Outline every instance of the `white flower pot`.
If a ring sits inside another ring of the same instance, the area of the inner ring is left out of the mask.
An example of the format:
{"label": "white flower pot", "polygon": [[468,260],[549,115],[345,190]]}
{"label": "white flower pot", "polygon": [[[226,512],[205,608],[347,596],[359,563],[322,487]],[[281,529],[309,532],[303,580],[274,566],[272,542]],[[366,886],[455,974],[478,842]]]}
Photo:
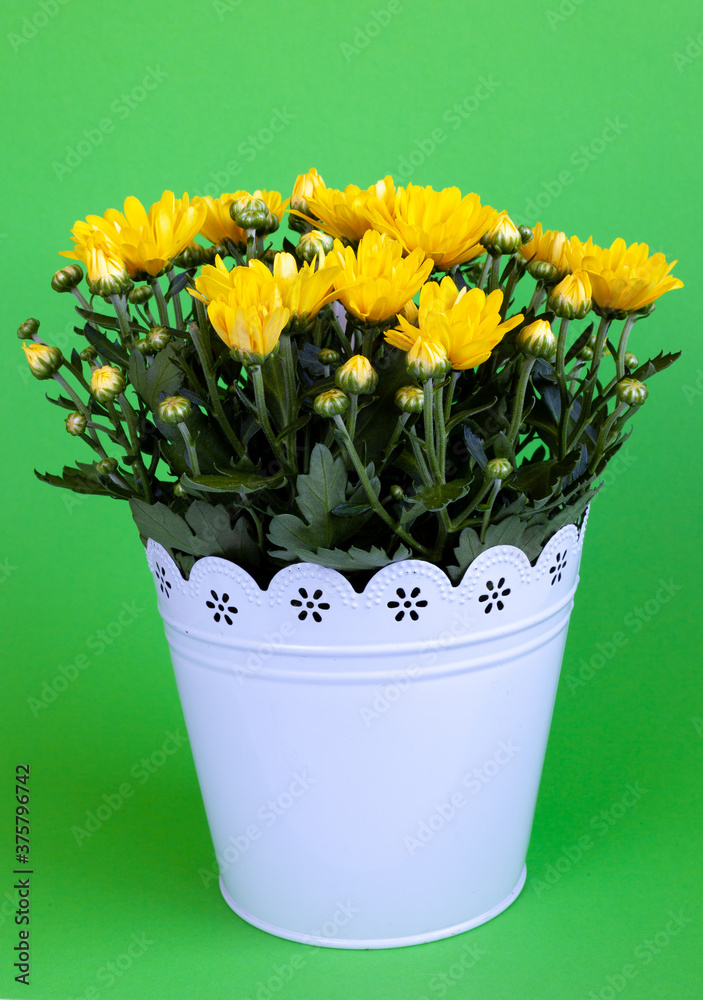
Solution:
{"label": "white flower pot", "polygon": [[524,884],[526,854],[580,560],[583,532],[569,525],[552,538],[533,568],[521,550],[505,545],[488,550],[475,560],[458,587],[438,567],[412,559],[381,569],[359,594],[340,573],[306,563],[281,569],[265,592],[240,567],[220,558],[199,559],[186,582],[162,546],[150,541],[147,548],[221,877],[223,897],[239,916],[267,932],[296,941],[346,948],[387,948],[426,942],[461,933],[497,915],[515,899]]}

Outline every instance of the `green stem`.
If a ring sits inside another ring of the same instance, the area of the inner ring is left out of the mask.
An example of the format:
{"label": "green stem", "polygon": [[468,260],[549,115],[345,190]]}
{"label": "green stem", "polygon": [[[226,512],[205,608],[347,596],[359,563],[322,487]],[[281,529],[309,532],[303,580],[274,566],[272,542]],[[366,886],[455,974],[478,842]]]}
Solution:
{"label": "green stem", "polygon": [[[78,410],[85,418],[89,424],[91,417],[91,413],[78,395],[62,375],[55,371],[51,377],[60,384],[69,395],[76,405]],[[89,428],[90,432],[90,436],[97,448],[103,448],[95,431]],[[107,457],[103,449],[102,457]]]}
{"label": "green stem", "polygon": [[354,393],[350,393],[349,397],[350,401],[350,405],[347,411],[346,418],[346,425],[350,437],[353,441],[355,435],[358,412],[358,394]]}
{"label": "green stem", "polygon": [[438,460],[435,444],[434,413],[434,388],[432,379],[427,379],[423,385],[424,397],[423,415],[424,419],[424,440],[430,468],[436,483],[443,482]]}
{"label": "green stem", "polygon": [[491,264],[491,257],[487,254],[477,285],[478,289],[484,289],[486,281],[488,277]]}
{"label": "green stem", "polygon": [[207,383],[209,396],[217,422],[240,459],[245,456],[245,449],[229,422],[226,416],[219,393],[210,347],[208,321],[204,304],[200,299],[195,299],[197,323],[190,326],[189,330]]}
{"label": "green stem", "polygon": [[599,433],[596,445],[589,465],[594,471],[607,445],[608,440],[613,425],[619,417],[626,412],[629,408],[626,403],[619,403],[615,408],[612,413],[604,422]]}
{"label": "green stem", "polygon": [[263,375],[260,365],[247,369],[252,378],[254,390],[257,415],[262,428],[276,459],[285,473],[289,475],[294,475],[296,471],[284,454],[271,426],[266,405]]}
{"label": "green stem", "polygon": [[625,357],[629,335],[632,327],[637,318],[634,313],[630,313],[625,321],[619,342],[616,360],[616,382],[621,380],[624,376],[625,372]]}
{"label": "green stem", "polygon": [[424,484],[428,486],[434,484],[433,477],[425,460],[422,448],[422,443],[417,434],[415,426],[412,426],[407,432],[409,436],[415,459],[418,465]]}
{"label": "green stem", "polygon": [[141,455],[140,440],[136,420],[136,413],[126,398],[125,394],[121,393],[118,398],[123,415],[124,414],[128,429],[130,441],[130,451],[132,458],[132,465],[136,480],[141,480],[141,486],[146,502],[151,503],[151,494],[148,476]]}
{"label": "green stem", "polygon": [[[183,329],[183,317],[180,297],[180,293],[176,293],[171,296],[171,302],[173,303],[175,318],[175,323],[178,330]],[[170,268],[167,272],[167,277],[169,281],[169,285],[171,285],[174,279],[174,268]]]}
{"label": "green stem", "polygon": [[154,293],[154,298],[157,304],[160,325],[168,328],[170,324],[166,300],[158,278],[150,277],[147,280]]}
{"label": "green stem", "polygon": [[497,289],[500,284],[500,264],[501,260],[500,256],[491,257],[490,274],[488,288],[489,293]]}
{"label": "green stem", "polygon": [[[289,334],[282,334],[279,340],[279,349],[282,365],[284,380],[286,424],[290,425],[294,421],[297,414],[297,403],[298,399],[293,359],[291,339]],[[286,449],[289,461],[297,470],[296,434],[293,430],[286,435]]]}
{"label": "green stem", "polygon": [[177,426],[183,438],[193,476],[200,476],[200,469],[194,442],[189,430],[185,422],[179,422]]}
{"label": "green stem", "polygon": [[522,420],[526,390],[531,371],[536,359],[533,357],[526,357],[520,372],[515,398],[511,422],[507,435],[511,445],[515,450],[520,427]]}
{"label": "green stem", "polygon": [[546,293],[545,285],[538,281],[531,300],[526,311],[536,311],[543,299]]}
{"label": "green stem", "polygon": [[375,512],[388,526],[396,534],[412,548],[427,557],[431,556],[431,551],[419,543],[389,515],[378,498],[371,484],[365,469],[350,437],[345,424],[340,415],[336,414],[333,418],[343,440],[344,444],[370,504]]}
{"label": "green stem", "polygon": [[447,438],[445,420],[444,391],[444,385],[439,385],[434,393],[436,440],[436,446],[437,464],[441,482],[445,484],[446,478],[446,452]]}
{"label": "green stem", "polygon": [[110,301],[115,311],[123,343],[125,346],[135,343],[135,339],[131,329],[131,319],[127,303],[126,296],[120,294],[110,295]]}
{"label": "green stem", "polygon": [[559,425],[559,457],[563,459],[566,453],[568,430],[570,415],[570,400],[566,381],[565,364],[565,351],[569,321],[565,316],[560,322],[557,345],[557,352],[555,365],[561,404],[561,409]]}
{"label": "green stem", "polygon": [[602,316],[600,322],[593,351],[593,356],[587,377],[584,383],[584,396],[581,402],[581,413],[572,438],[567,446],[567,451],[571,450],[576,446],[583,430],[587,425],[592,416],[591,405],[595,389],[599,367],[603,354],[603,350],[612,318]]}
{"label": "green stem", "polygon": [[457,520],[451,524],[450,531],[455,532],[461,530],[477,507],[483,500],[492,487],[495,481],[489,480],[485,484],[473,502],[465,509]]}
{"label": "green stem", "polygon": [[502,480],[494,480],[492,484],[492,490],[483,516],[480,534],[480,542],[483,544],[488,527],[489,527],[493,504],[502,484]]}
{"label": "green stem", "polygon": [[89,310],[90,308],[89,304],[81,292],[75,287],[71,288],[71,292],[76,298],[80,304],[83,309]]}

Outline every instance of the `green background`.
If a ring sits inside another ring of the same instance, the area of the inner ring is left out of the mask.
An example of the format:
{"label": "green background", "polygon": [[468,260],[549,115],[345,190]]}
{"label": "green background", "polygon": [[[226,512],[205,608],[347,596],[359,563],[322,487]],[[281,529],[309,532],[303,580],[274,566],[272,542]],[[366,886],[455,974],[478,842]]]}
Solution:
{"label": "green background", "polygon": [[[692,2],[561,0],[485,4],[407,0],[345,3],[259,1],[95,4],[84,0],[5,0],[2,9],[3,208],[0,223],[3,330],[3,533],[0,560],[4,652],[0,792],[0,995],[37,998],[98,997],[230,1000],[270,996],[290,1000],[446,996],[485,1000],[701,997],[695,953],[703,915],[700,860],[701,796],[694,776],[703,751],[703,702],[700,683],[700,440],[703,388],[697,260],[701,235],[700,186],[703,14]],[[499,918],[460,937],[409,949],[360,953],[308,948],[266,935],[239,920],[197,874],[213,857],[188,745],[167,756],[159,748],[184,726],[143,552],[125,505],[51,490],[32,475],[84,455],[27,371],[14,330],[27,315],[38,316],[47,341],[68,346],[73,302],[48,287],[75,219],[120,204],[131,193],[149,205],[165,188],[193,194],[266,186],[288,194],[296,175],[315,164],[330,186],[367,185],[382,176],[474,191],[521,222],[537,221],[608,244],[618,235],[665,252],[687,287],[662,299],[653,318],[637,326],[630,346],[641,357],[682,347],[684,359],[654,382],[634,433],[594,505],[528,859],[528,882],[520,898]],[[32,984],[28,990],[12,981],[13,766],[31,763],[33,850]],[[78,845],[71,830],[126,781],[135,791],[103,826]],[[149,943],[112,984],[103,969],[125,953],[134,935]],[[73,677],[53,702],[37,710],[35,703],[58,676]],[[470,969],[457,964],[469,945],[477,958]],[[639,791],[635,805],[621,805],[628,784]],[[291,978],[270,980],[287,965]]]}

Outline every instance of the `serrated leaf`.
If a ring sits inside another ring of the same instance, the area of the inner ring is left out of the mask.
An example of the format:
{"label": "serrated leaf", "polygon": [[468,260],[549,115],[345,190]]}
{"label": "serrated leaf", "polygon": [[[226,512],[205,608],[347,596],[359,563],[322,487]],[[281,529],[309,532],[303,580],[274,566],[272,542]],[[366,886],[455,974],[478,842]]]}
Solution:
{"label": "serrated leaf", "polygon": [[180,483],[187,492],[194,491],[198,493],[254,493],[266,489],[279,489],[286,481],[282,474],[275,476],[268,477],[253,473],[233,472],[227,475],[207,475],[195,476],[181,475]]}
{"label": "serrated leaf", "polygon": [[299,510],[314,532],[317,539],[317,545],[329,545],[334,536],[334,526],[331,519],[333,509],[346,501],[347,473],[342,458],[334,458],[328,448],[321,444],[316,444],[311,455],[309,473],[298,475],[296,485],[297,495],[296,500]]}
{"label": "serrated leaf", "polygon": [[445,484],[438,484],[423,487],[415,492],[414,496],[410,498],[412,502],[421,504],[423,508],[429,511],[438,511],[446,508],[451,503],[464,497],[469,491],[472,483],[459,480],[455,480]]}
{"label": "serrated leaf", "polygon": [[146,538],[151,538],[168,549],[177,549],[193,555],[208,555],[209,544],[196,537],[185,520],[163,503],[149,504],[133,497],[130,501],[130,509],[141,535]]}
{"label": "serrated leaf", "polygon": [[126,352],[122,346],[118,343],[109,341],[107,337],[89,323],[87,323],[84,329],[84,333],[88,341],[96,350],[103,360],[122,367],[127,367],[129,360]]}

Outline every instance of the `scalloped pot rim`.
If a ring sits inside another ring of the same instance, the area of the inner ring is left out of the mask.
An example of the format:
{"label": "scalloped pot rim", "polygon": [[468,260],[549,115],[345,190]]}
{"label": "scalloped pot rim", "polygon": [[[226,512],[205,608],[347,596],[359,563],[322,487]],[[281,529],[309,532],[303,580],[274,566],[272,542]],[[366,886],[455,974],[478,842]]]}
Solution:
{"label": "scalloped pot rim", "polygon": [[511,545],[499,545],[487,549],[473,560],[458,583],[453,583],[447,572],[435,564],[419,559],[406,559],[391,563],[381,568],[370,578],[362,591],[357,591],[343,573],[316,563],[292,563],[278,571],[272,578],[267,587],[261,587],[247,571],[231,560],[216,556],[205,556],[196,560],[187,580],[163,546],[148,538],[146,549],[149,565],[154,573],[153,560],[157,555],[171,564],[173,571],[186,586],[192,585],[202,577],[221,568],[236,567],[238,574],[247,581],[249,587],[263,595],[274,593],[280,583],[287,580],[292,570],[297,573],[307,569],[336,578],[339,586],[346,587],[357,598],[362,598],[372,589],[378,578],[394,568],[402,566],[411,567],[418,572],[431,572],[442,577],[448,590],[460,591],[477,563],[489,553],[513,553],[513,558],[524,564],[524,576],[536,579],[545,572],[544,563],[548,562],[554,548],[560,549],[566,541],[570,541],[575,549],[581,550],[590,510],[590,504],[586,509],[580,526],[570,524],[563,527],[551,538],[538,557],[534,567],[521,549]]}
{"label": "scalloped pot rim", "polygon": [[484,666],[503,655],[503,645],[546,641],[548,631],[568,621],[576,588],[586,520],[585,516],[580,529],[573,524],[562,527],[547,543],[534,566],[517,546],[499,545],[485,550],[473,561],[458,584],[452,584],[444,569],[423,560],[407,559],[379,568],[359,594],[341,572],[311,563],[294,563],[279,570],[264,590],[242,567],[224,558],[209,556],[198,559],[186,581],[165,548],[149,539],[146,556],[156,585],[158,608],[172,643],[178,633],[184,640],[207,643],[212,651],[237,649],[252,663],[267,659],[266,674],[276,670],[274,661],[279,654],[321,658],[332,656],[363,659],[366,654],[394,658],[441,647],[447,652],[471,645]]}

